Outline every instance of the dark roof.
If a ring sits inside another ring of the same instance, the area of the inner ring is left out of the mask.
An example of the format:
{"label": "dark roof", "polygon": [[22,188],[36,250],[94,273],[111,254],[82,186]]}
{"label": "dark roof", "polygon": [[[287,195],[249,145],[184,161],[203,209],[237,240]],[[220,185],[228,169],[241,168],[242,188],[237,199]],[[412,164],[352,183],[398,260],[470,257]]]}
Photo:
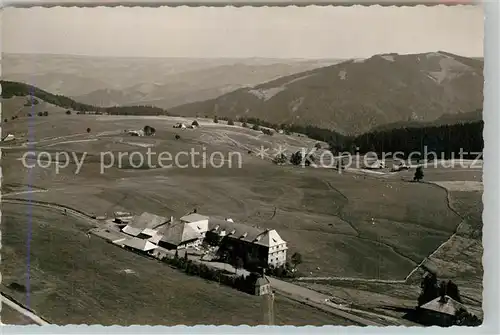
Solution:
{"label": "dark roof", "polygon": [[255,242],[257,237],[266,231],[255,227],[254,227],[240,223],[232,222],[225,220],[217,218],[210,218],[209,221],[208,230],[219,234],[225,230],[226,236],[231,235],[231,237],[253,243]]}
{"label": "dark roof", "polygon": [[421,306],[420,308],[423,309],[454,316],[459,309],[464,308],[464,305],[458,302],[450,297],[446,295],[443,302],[441,296],[434,299]]}
{"label": "dark roof", "polygon": [[155,228],[169,221],[170,220],[165,217],[159,216],[151,213],[145,212],[138,216],[134,216],[132,220],[129,224],[131,226],[135,228]]}
{"label": "dark roof", "polygon": [[166,242],[173,245],[178,245],[185,242],[200,238],[203,236],[187,223],[182,222],[178,222],[171,225],[167,225],[162,229],[161,234],[164,234],[160,241]]}

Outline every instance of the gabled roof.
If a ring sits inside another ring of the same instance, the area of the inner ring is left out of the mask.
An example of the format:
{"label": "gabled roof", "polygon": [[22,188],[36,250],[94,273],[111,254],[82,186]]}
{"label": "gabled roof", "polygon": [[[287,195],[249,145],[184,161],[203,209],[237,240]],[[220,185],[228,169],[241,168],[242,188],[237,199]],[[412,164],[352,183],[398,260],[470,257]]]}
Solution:
{"label": "gabled roof", "polygon": [[129,224],[128,225],[123,228],[122,227],[122,232],[123,232],[129,235],[134,236],[138,236],[143,230],[142,228],[138,228],[134,227]]}
{"label": "gabled roof", "polygon": [[183,222],[179,222],[168,226],[162,230],[163,238],[162,236],[161,241],[174,245],[178,245],[182,243],[196,239],[202,238],[202,235],[187,223]]}
{"label": "gabled roof", "polygon": [[441,299],[441,296],[434,299],[421,306],[420,308],[437,312],[454,316],[459,309],[464,308],[464,305],[458,302],[450,297],[446,295],[444,298],[444,303]]}
{"label": "gabled roof", "polygon": [[196,213],[191,213],[180,218],[181,221],[186,222],[195,222],[204,220],[208,220],[209,218],[210,217],[206,216]]}
{"label": "gabled roof", "polygon": [[270,282],[268,278],[266,277],[268,276],[260,276],[262,277],[258,277],[254,285],[257,286],[263,286],[269,284],[270,284]]}
{"label": "gabled roof", "polygon": [[225,232],[225,236],[230,236],[231,238],[240,239],[248,242],[252,242],[256,240],[257,236],[261,235],[265,231],[258,228],[243,224],[216,218],[210,218],[209,223],[209,230],[218,234]]}
{"label": "gabled roof", "polygon": [[129,238],[127,239],[114,241],[114,243],[122,245],[127,246],[134,249],[144,251],[148,251],[157,248],[157,246],[146,240],[144,240],[136,238]]}
{"label": "gabled roof", "polygon": [[163,237],[164,236],[160,233],[156,232],[154,235],[147,239],[150,242],[157,245],[159,242]]}
{"label": "gabled roof", "polygon": [[261,245],[268,247],[272,247],[285,243],[285,242],[276,231],[277,230],[268,230],[256,237],[255,241],[253,243]]}
{"label": "gabled roof", "polygon": [[145,212],[138,216],[134,216],[132,220],[129,225],[136,228],[143,228],[141,229],[150,228],[155,228],[169,221],[170,220],[165,217],[159,216],[151,213]]}

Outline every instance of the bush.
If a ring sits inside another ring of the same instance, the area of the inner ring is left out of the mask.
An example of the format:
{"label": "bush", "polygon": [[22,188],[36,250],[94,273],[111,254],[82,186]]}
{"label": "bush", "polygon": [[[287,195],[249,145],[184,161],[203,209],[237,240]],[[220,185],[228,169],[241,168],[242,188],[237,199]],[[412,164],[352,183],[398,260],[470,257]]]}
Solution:
{"label": "bush", "polygon": [[43,113],[42,112],[38,112],[37,115],[39,116],[43,116]]}
{"label": "bush", "polygon": [[71,115],[71,111],[69,110],[67,110],[66,113],[67,115]]}
{"label": "bush", "polygon": [[273,160],[274,163],[278,165],[281,165],[286,164],[287,160],[287,157],[282,153],[277,155],[276,155]]}
{"label": "bush", "polygon": [[44,111],[43,114],[43,116],[48,116],[49,115],[48,111]]}
{"label": "bush", "polygon": [[290,163],[294,165],[298,165],[302,164],[302,155],[300,151],[297,151],[297,152],[291,155],[290,159]]}
{"label": "bush", "polygon": [[273,131],[269,129],[265,128],[263,128],[261,129],[262,133],[263,133],[267,135],[271,136],[273,135]]}
{"label": "bush", "polygon": [[218,123],[219,122],[217,116],[215,116],[213,120],[214,123]]}
{"label": "bush", "polygon": [[197,120],[194,120],[191,125],[194,126],[199,127],[199,122],[198,124]]}
{"label": "bush", "polygon": [[248,126],[246,122],[243,122],[242,125],[242,127],[247,128]]}
{"label": "bush", "polygon": [[91,128],[87,128],[86,130],[88,134],[89,133],[91,132]]}
{"label": "bush", "polygon": [[180,139],[180,135],[176,134],[175,137],[176,140],[179,140]]}
{"label": "bush", "polygon": [[4,123],[7,123],[8,121],[8,119],[6,117],[4,120]]}
{"label": "bush", "polygon": [[259,131],[260,130],[260,126],[256,124],[254,124],[252,128],[254,130]]}

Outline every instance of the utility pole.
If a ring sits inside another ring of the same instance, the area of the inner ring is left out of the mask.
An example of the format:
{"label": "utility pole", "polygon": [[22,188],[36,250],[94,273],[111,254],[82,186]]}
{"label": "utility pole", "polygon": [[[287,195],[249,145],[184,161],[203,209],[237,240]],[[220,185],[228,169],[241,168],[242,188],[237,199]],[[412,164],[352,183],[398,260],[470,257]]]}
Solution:
{"label": "utility pole", "polygon": [[272,291],[267,294],[268,298],[268,325],[270,326],[274,325],[274,294]]}

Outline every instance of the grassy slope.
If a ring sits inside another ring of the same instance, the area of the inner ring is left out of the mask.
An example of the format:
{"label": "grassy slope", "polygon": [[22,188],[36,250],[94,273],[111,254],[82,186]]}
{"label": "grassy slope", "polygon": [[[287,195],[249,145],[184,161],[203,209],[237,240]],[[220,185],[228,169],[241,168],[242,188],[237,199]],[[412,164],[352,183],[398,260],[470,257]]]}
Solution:
{"label": "grassy slope", "polygon": [[[264,298],[252,296],[196,277],[189,277],[163,264],[142,257],[121,249],[96,237],[88,240],[85,233],[87,225],[69,220],[58,211],[41,208],[31,208],[30,271],[31,290],[30,299],[31,308],[52,322],[59,324],[98,324],[109,325],[154,324],[164,325],[187,324],[261,324],[264,316]],[[3,204],[3,230],[2,289],[26,304],[26,296],[7,287],[14,282],[24,284],[26,279],[26,238],[29,227],[26,216],[27,206]],[[276,301],[276,324],[333,324],[346,325],[344,321],[319,311],[296,303],[279,296]],[[124,274],[125,269],[132,269],[135,274]]]}
{"label": "grassy slope", "polygon": [[[9,151],[4,162],[4,184],[25,183],[30,182],[36,186],[57,190],[23,196],[66,204],[90,213],[105,214],[121,208],[137,212],[150,211],[160,214],[179,216],[195,208],[210,215],[228,216],[249,224],[276,229],[289,244],[291,254],[297,250],[304,255],[303,272],[319,276],[341,276],[392,279],[403,279],[416,263],[426,256],[448,237],[459,222],[457,216],[447,208],[445,192],[430,185],[416,185],[397,180],[388,181],[349,174],[343,175],[330,171],[276,166],[247,153],[247,146],[256,149],[260,143],[299,145],[311,146],[316,142],[283,135],[267,136],[250,130],[220,125],[203,126],[195,131],[182,131],[171,128],[176,120],[109,118],[77,115],[44,118],[35,118],[35,139],[75,134],[83,131],[87,126],[92,128],[92,133],[65,139],[53,139],[37,144],[40,150],[88,151],[89,155],[80,173],[75,175],[75,167],[63,170],[58,174],[52,169],[23,169],[17,158],[22,151]],[[107,150],[146,150],[125,145],[125,142],[154,142],[154,152],[168,151],[173,154],[182,150],[206,147],[208,152],[216,150],[226,153],[237,150],[243,157],[243,168],[202,169],[182,168],[147,170],[108,169],[104,174],[99,174],[98,153]],[[118,134],[94,137],[101,132],[126,129],[142,128],[147,123],[158,129],[155,138],[134,138]],[[20,131],[27,125],[20,119],[8,124],[8,131]],[[98,141],[74,143],[57,143],[62,141],[89,138]],[[181,134],[181,140],[174,140],[174,134]]]}

